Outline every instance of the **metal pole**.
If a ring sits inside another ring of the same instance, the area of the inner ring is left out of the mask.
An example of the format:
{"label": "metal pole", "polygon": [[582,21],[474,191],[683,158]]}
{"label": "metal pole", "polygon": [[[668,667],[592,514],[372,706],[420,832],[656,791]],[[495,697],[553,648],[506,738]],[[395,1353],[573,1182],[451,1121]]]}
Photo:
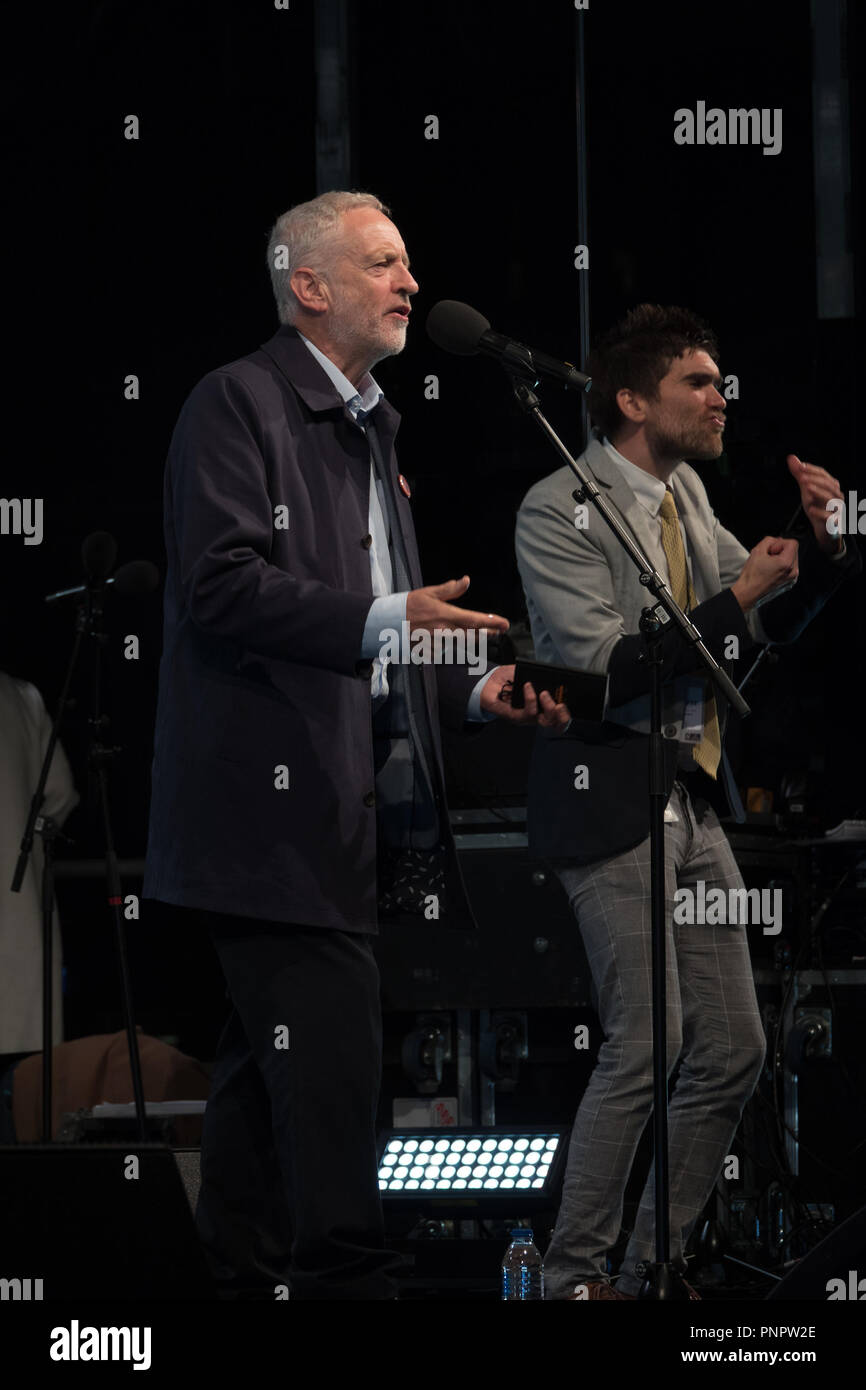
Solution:
{"label": "metal pole", "polygon": [[347,190],[352,188],[352,173],[348,86],[348,25],[346,0],[316,0],[314,11],[314,36],[316,86],[316,194],[334,190]]}
{"label": "metal pole", "polygon": [[[576,52],[575,97],[577,171],[577,243],[589,247],[587,144],[584,27],[584,11],[576,11]],[[580,347],[578,363],[583,371],[588,356],[590,343],[590,269],[576,271],[579,277],[579,333]],[[589,420],[586,396],[581,394],[581,419],[584,447],[589,437]]]}

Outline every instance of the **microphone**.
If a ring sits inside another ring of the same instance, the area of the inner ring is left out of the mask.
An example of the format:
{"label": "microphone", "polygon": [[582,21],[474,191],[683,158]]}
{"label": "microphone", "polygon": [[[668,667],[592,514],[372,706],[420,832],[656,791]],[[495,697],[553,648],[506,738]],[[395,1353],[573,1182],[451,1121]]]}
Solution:
{"label": "microphone", "polygon": [[[122,597],[130,597],[142,595],[153,591],[159,584],[159,571],[152,562],[139,560],[126,563],[118,569],[114,576],[105,580],[105,587],[113,586],[116,593]],[[44,602],[49,603],[62,599],[87,593],[93,584],[84,584],[58,591],[46,596]]]}
{"label": "microphone", "polygon": [[505,368],[534,378],[536,385],[540,377],[545,376],[557,381],[567,389],[588,391],[592,380],[569,363],[560,361],[492,331],[488,320],[468,305],[459,301],[443,300],[432,306],[426,322],[427,334],[437,346],[448,352],[460,355],[486,354],[499,360]]}

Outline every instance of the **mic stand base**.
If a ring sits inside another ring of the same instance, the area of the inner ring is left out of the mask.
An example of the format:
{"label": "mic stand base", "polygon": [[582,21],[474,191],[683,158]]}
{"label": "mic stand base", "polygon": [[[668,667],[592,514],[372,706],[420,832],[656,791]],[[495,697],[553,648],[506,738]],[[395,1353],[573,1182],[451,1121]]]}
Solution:
{"label": "mic stand base", "polygon": [[645,1278],[638,1296],[639,1300],[657,1300],[672,1301],[689,1300],[691,1296],[679,1271],[670,1263],[653,1263],[645,1266]]}

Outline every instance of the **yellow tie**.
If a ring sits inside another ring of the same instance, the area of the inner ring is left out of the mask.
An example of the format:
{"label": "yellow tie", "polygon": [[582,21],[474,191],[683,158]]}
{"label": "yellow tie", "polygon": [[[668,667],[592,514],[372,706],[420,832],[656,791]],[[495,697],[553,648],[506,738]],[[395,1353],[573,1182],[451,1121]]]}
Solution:
{"label": "yellow tie", "polygon": [[[660,511],[662,530],[662,544],[668,564],[670,589],[674,599],[680,607],[687,611],[696,606],[696,596],[690,579],[675,500],[671,489],[667,487]],[[705,699],[703,735],[699,743],[692,748],[692,756],[699,766],[712,778],[716,779],[721,751],[721,740],[715,700],[711,693]]]}

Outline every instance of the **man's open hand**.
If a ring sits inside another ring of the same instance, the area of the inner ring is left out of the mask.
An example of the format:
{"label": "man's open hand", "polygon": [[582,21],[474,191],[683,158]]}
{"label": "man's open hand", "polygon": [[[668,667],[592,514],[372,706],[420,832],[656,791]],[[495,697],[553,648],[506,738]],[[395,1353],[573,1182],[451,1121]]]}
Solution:
{"label": "man's open hand", "polygon": [[476,612],[458,607],[452,602],[463,594],[469,586],[470,580],[467,574],[459,580],[454,580],[438,585],[428,586],[408,593],[406,615],[411,633],[420,628],[431,632],[437,629],[476,629],[493,634],[507,631],[510,625],[508,619],[500,615]]}

